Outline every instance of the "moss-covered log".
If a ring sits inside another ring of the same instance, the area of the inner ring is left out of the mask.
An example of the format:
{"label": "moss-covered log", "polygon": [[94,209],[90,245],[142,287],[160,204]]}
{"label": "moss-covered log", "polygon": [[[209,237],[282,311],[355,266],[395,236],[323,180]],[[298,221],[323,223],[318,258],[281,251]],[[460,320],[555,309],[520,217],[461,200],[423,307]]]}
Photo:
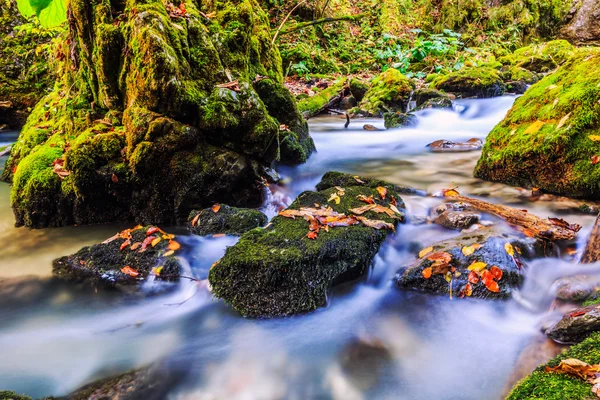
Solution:
{"label": "moss-covered log", "polygon": [[476,177],[523,187],[536,187],[549,192],[568,196],[595,199],[600,198],[600,165],[596,160],[600,153],[600,52],[582,48],[578,53],[555,72],[531,87],[523,96],[518,99],[504,120],[489,134],[475,172]]}
{"label": "moss-covered log", "polygon": [[13,183],[11,200],[17,225],[39,227],[108,222],[130,218],[143,223],[167,223],[186,219],[190,211],[221,202],[234,205],[258,205],[262,196],[261,181],[272,164],[278,161],[293,164],[304,162],[315,147],[292,98],[284,92],[280,54],[271,44],[271,37],[266,16],[254,0],[214,1],[206,2],[186,1],[178,8],[162,1],[72,0],[69,4],[69,33],[54,48],[55,67],[59,78],[54,91],[36,106],[11,153],[3,178]]}
{"label": "moss-covered log", "polygon": [[[228,249],[225,255],[210,271],[209,279],[215,295],[223,299],[243,315],[251,317],[277,317],[309,312],[326,304],[327,292],[332,286],[361,277],[367,272],[373,258],[391,229],[375,229],[355,220],[348,226],[333,226],[327,229],[322,229],[314,236],[309,235],[309,223],[301,217],[289,218],[280,215],[275,217],[267,227],[255,229],[244,234],[236,245]],[[377,203],[387,207],[396,200],[399,209],[404,208],[395,186],[378,181],[352,177],[337,173],[328,173],[317,187],[318,192],[303,192],[287,210],[298,210],[304,207],[330,206],[335,212],[351,215],[351,209],[367,205],[358,196],[373,197]],[[392,227],[404,217],[402,213],[390,215],[368,211],[363,214],[366,219],[382,221]],[[381,185],[388,191],[383,200],[378,189]]]}

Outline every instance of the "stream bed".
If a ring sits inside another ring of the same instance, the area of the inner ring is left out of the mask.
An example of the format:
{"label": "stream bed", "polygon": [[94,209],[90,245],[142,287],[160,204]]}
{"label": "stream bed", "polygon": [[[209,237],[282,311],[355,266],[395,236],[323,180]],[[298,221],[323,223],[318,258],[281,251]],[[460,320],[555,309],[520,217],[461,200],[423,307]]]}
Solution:
{"label": "stream bed", "polygon": [[[357,283],[336,288],[330,296],[328,306],[308,315],[272,320],[243,319],[222,302],[212,298],[204,286],[185,279],[168,295],[124,298],[113,293],[95,293],[51,281],[51,260],[107,238],[127,226],[109,225],[37,230],[13,227],[9,185],[0,182],[0,240],[3,249],[0,264],[0,388],[38,397],[65,395],[88,382],[165,359],[185,372],[168,399],[265,399],[402,399],[475,400],[503,398],[521,350],[538,335],[552,297],[551,286],[555,277],[571,273],[575,266],[567,260],[541,260],[533,263],[518,299],[507,301],[460,300],[398,290],[391,280],[399,268],[413,261],[417,250],[461,233],[431,224],[404,224],[389,238],[376,258],[369,276]],[[580,249],[596,217],[576,212],[576,202],[565,199],[532,202],[525,190],[473,178],[473,170],[481,152],[432,153],[424,146],[438,139],[461,141],[484,137],[504,116],[516,98],[508,96],[491,99],[457,101],[454,110],[429,110],[418,112],[418,127],[364,132],[363,123],[383,128],[383,120],[353,120],[348,130],[343,128],[345,120],[333,115],[310,119],[310,129],[318,150],[304,166],[278,169],[284,179],[268,196],[262,210],[272,218],[281,202],[289,204],[301,191],[312,190],[325,172],[335,170],[381,179],[433,193],[454,186],[462,194],[519,207],[543,217],[557,216],[584,227],[575,246]],[[238,238],[231,237],[207,238],[179,236],[188,273],[205,280],[209,269]],[[443,200],[433,197],[403,196],[409,216],[425,216]],[[16,139],[16,134],[0,134],[0,146]],[[499,229],[512,229],[497,219]]]}

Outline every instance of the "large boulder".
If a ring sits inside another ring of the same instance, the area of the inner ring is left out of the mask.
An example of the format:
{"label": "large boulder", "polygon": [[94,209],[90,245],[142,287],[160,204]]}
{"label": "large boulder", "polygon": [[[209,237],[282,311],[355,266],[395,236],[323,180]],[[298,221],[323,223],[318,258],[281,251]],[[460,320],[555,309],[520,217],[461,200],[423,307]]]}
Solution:
{"label": "large boulder", "polygon": [[573,5],[566,18],[568,22],[560,31],[560,36],[570,41],[579,45],[600,45],[600,3],[596,0],[575,0]]}
{"label": "large boulder", "polygon": [[59,74],[55,89],[36,106],[12,151],[3,174],[4,180],[13,183],[11,199],[17,226],[41,227],[110,222],[125,219],[146,223],[170,223],[186,219],[190,211],[221,202],[233,205],[259,205],[264,191],[261,182],[268,177],[269,168],[276,162],[295,164],[305,161],[315,146],[291,96],[284,91],[280,54],[271,44],[271,36],[266,16],[255,0],[237,0],[225,2],[186,2],[179,8],[159,0],[130,1],[102,0],[101,4],[75,0],[69,2],[69,31],[54,48]]}
{"label": "large boulder", "polygon": [[206,235],[217,234],[241,235],[249,230],[266,225],[268,220],[267,216],[258,210],[237,208],[224,205],[218,205],[199,211],[193,210],[188,217],[188,228],[191,233],[202,236]]}
{"label": "large boulder", "polygon": [[540,240],[521,238],[517,236],[503,234],[492,228],[483,228],[476,231],[437,243],[421,251],[415,261],[400,270],[395,279],[397,286],[403,289],[409,289],[433,294],[490,299],[502,299],[509,298],[512,292],[522,285],[526,260],[539,256],[549,256],[556,253],[556,249],[550,244]]}
{"label": "large boulder", "polygon": [[131,229],[127,229],[98,244],[82,248],[77,253],[54,260],[53,265],[53,275],[57,278],[68,282],[79,283],[96,288],[105,289],[115,289],[125,292],[136,292],[149,277],[153,277],[156,283],[163,282],[170,282],[178,280],[181,272],[181,265],[176,256],[177,251],[181,246],[175,239],[175,235],[167,233],[155,226],[138,226]]}
{"label": "large boulder", "polygon": [[305,192],[299,195],[292,205],[273,219],[267,227],[250,231],[243,235],[235,246],[228,248],[226,254],[210,271],[209,280],[215,296],[223,299],[244,316],[255,317],[277,317],[309,312],[326,304],[328,290],[333,286],[356,279],[366,274],[376,253],[387,236],[404,217],[403,204],[399,196],[400,189],[388,183],[336,173],[327,173],[317,188],[318,192]]}
{"label": "large boulder", "polygon": [[381,116],[386,112],[407,112],[409,100],[414,88],[413,83],[397,69],[389,68],[372,80],[371,86],[365,94],[363,99],[358,107],[367,114],[374,116]]}
{"label": "large boulder", "polygon": [[442,75],[436,78],[432,83],[433,88],[454,94],[459,97],[469,97],[486,98],[499,96],[505,93],[506,88],[498,71],[489,67],[467,67],[446,75]]}
{"label": "large boulder", "polygon": [[524,187],[536,187],[548,192],[569,196],[596,199],[600,198],[600,167],[598,160],[600,151],[600,52],[587,49],[580,51],[555,72],[531,87],[522,97],[518,98],[506,117],[489,134],[475,172],[475,177]]}

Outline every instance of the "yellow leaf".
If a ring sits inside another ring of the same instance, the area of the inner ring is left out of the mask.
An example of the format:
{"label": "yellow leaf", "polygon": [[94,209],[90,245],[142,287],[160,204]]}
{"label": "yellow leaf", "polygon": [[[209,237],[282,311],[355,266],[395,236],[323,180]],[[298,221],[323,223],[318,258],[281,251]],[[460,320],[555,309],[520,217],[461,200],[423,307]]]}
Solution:
{"label": "yellow leaf", "polygon": [[512,257],[514,257],[515,253],[514,247],[509,243],[505,243],[504,248],[507,253]]}
{"label": "yellow leaf", "polygon": [[470,246],[472,247],[476,250],[477,250],[483,247],[483,245],[477,243]]}
{"label": "yellow leaf", "polygon": [[468,268],[469,271],[472,271],[479,272],[486,268],[487,266],[487,264],[483,262],[473,262]]}
{"label": "yellow leaf", "polygon": [[566,115],[560,120],[558,126],[557,124],[557,129],[559,129],[563,127],[566,122],[567,122],[571,115],[571,113],[569,113]]}
{"label": "yellow leaf", "polygon": [[419,258],[422,258],[433,251],[433,247],[429,247],[424,249],[419,252]]}
{"label": "yellow leaf", "polygon": [[589,139],[596,142],[596,141],[600,141],[600,135],[591,135],[587,137],[589,138]]}
{"label": "yellow leaf", "polygon": [[152,240],[151,244],[153,248],[154,247],[162,240],[160,237],[158,237],[153,240]]}
{"label": "yellow leaf", "polygon": [[442,195],[446,197],[449,197],[460,196],[460,193],[453,189],[449,189],[445,190],[442,190]]}
{"label": "yellow leaf", "polygon": [[160,276],[161,273],[164,268],[164,266],[158,266],[160,267],[153,268],[152,271],[153,275],[158,276]]}
{"label": "yellow leaf", "polygon": [[328,198],[328,202],[332,202],[333,200],[336,204],[340,204],[341,200],[339,195],[336,193],[332,193],[329,199]]}
{"label": "yellow leaf", "polygon": [[462,252],[464,256],[468,256],[474,253],[475,252],[475,248],[472,246],[466,246],[462,248]]}
{"label": "yellow leaf", "polygon": [[541,121],[538,120],[529,126],[524,132],[524,134],[534,134],[538,132],[544,125],[545,123]]}
{"label": "yellow leaf", "polygon": [[166,257],[173,255],[175,252],[172,250],[167,251],[163,256]]}

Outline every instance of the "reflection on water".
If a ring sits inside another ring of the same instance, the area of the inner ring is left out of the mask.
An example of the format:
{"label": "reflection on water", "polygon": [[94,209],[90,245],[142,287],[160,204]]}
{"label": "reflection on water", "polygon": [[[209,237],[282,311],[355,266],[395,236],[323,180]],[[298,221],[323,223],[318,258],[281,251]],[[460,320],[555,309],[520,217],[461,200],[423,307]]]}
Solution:
{"label": "reflection on water", "polygon": [[[461,301],[396,290],[390,281],[398,269],[414,258],[414,250],[459,234],[433,225],[404,225],[384,245],[369,276],[358,284],[339,287],[331,294],[328,307],[307,315],[275,320],[250,320],[242,318],[221,302],[211,299],[205,282],[181,281],[177,290],[162,296],[117,298],[113,293],[94,293],[50,280],[51,260],[112,235],[120,226],[75,227],[43,230],[14,229],[9,203],[9,185],[0,184],[0,240],[4,245],[0,267],[0,341],[3,356],[0,365],[0,388],[14,390],[34,396],[62,395],[91,380],[167,358],[189,372],[185,379],[170,395],[171,399],[434,399],[499,399],[521,349],[538,332],[552,295],[554,278],[576,272],[574,265],[554,259],[535,262],[522,293],[513,301],[495,303],[471,299]],[[484,137],[513,104],[514,96],[491,99],[458,101],[454,111],[432,110],[418,112],[418,127],[375,132],[361,130],[364,123],[382,126],[382,120],[354,120],[348,129],[343,129],[344,120],[330,116],[314,118],[309,124],[319,152],[301,167],[280,169],[285,182],[271,191],[263,208],[270,217],[303,190],[311,190],[327,170],[338,170],[384,179],[432,193],[453,185],[463,194],[487,197],[489,201],[513,204],[542,216],[566,215],[567,220],[584,225],[580,238],[584,238],[595,218],[572,212],[578,203],[561,199],[531,201],[525,191],[471,177],[480,152],[441,154],[428,152],[424,145],[439,139],[458,141]],[[237,238],[201,238],[188,236],[179,238],[187,250],[181,254],[192,276],[204,281],[211,266]],[[442,201],[435,197],[403,196],[411,216],[425,216]],[[500,220],[493,219],[500,229],[512,229]]]}

